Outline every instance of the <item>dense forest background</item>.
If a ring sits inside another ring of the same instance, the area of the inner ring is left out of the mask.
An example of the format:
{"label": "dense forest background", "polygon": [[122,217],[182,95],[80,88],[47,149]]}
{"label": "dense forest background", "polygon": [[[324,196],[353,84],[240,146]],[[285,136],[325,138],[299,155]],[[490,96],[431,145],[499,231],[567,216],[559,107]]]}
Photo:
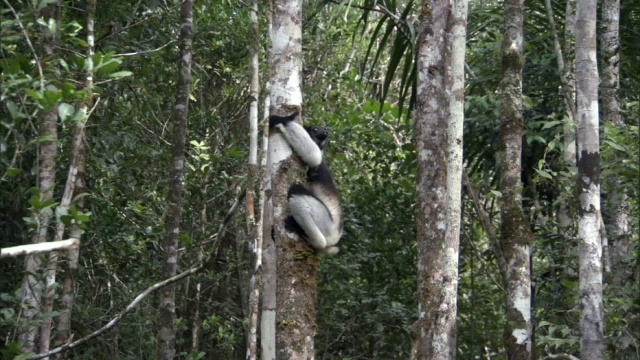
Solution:
{"label": "dense forest background", "polygon": [[[0,248],[30,243],[39,214],[50,211],[52,222],[81,227],[82,243],[75,278],[75,302],[71,320],[74,338],[80,338],[105,325],[140,293],[161,279],[171,137],[170,125],[178,77],[179,0],[98,1],[95,16],[94,76],[84,138],[85,183],[64,213],[58,211],[71,159],[75,125],[85,120],[80,111],[89,91],[84,81],[86,37],[86,1],[62,1],[58,23],[39,20],[40,1],[4,1],[2,5],[0,151]],[[419,3],[390,0],[383,6],[370,1],[308,1],[304,4],[303,37],[304,65],[303,110],[306,123],[327,125],[331,134],[325,157],[340,188],[345,217],[345,230],[338,256],[322,257],[318,280],[317,359],[408,359],[412,326],[417,317],[417,286],[415,217],[416,167],[412,112],[415,102],[414,42]],[[237,359],[244,358],[249,279],[252,259],[242,205],[229,219],[229,210],[246,188],[248,145],[249,49],[254,41],[260,41],[261,73],[266,73],[266,33],[259,40],[252,37],[248,6],[242,1],[196,1],[193,8],[192,81],[187,132],[179,268],[186,269],[201,260],[203,251],[216,254],[205,270],[176,284],[178,358]],[[533,234],[532,281],[533,340],[537,359],[550,354],[577,354],[580,348],[578,282],[576,167],[563,162],[567,120],[545,1],[525,0],[524,134],[522,158],[523,206]],[[498,115],[502,29],[502,1],[470,1],[467,29],[464,158],[468,183],[463,200],[458,289],[457,352],[460,359],[505,358],[502,341],[505,295],[495,254],[476,206],[499,228],[496,146],[499,135]],[[604,274],[605,337],[609,359],[640,359],[639,149],[640,133],[640,3],[634,0],[620,1],[619,101],[622,123],[601,122],[602,213],[609,245],[624,243],[623,251],[611,256],[604,246],[609,268]],[[150,296],[112,330],[68,352],[72,359],[148,358],[156,349],[158,298]],[[17,330],[20,326],[24,258],[16,257],[0,262],[0,333],[4,339],[2,354],[8,358],[18,355]],[[39,135],[39,115],[53,105],[58,105],[54,200],[41,203],[36,181],[40,146],[51,139]],[[33,57],[48,45],[42,27],[60,32],[54,55],[40,57],[40,74]],[[564,44],[565,0],[551,2],[560,41]],[[614,221],[621,210],[628,214],[628,228],[620,235]],[[264,4],[260,3],[259,29],[267,29]],[[40,78],[57,85],[57,92],[45,91]],[[57,318],[57,298],[52,311],[34,319]],[[625,197],[625,209],[618,209],[619,197]],[[198,329],[196,350],[193,345],[194,327]],[[45,269],[33,275],[45,278]],[[478,201],[468,196],[471,187]],[[568,224],[559,214],[569,215]]]}

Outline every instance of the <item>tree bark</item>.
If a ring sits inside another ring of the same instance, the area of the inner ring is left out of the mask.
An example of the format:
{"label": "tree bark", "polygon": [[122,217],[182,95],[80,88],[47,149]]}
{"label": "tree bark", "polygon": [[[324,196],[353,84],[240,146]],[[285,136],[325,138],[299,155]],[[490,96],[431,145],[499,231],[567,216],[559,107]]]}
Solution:
{"label": "tree bark", "polygon": [[[272,248],[274,244],[277,263],[276,296],[276,359],[310,359],[315,357],[314,341],[316,318],[316,276],[319,263],[317,255],[296,234],[285,231],[284,222],[287,212],[287,194],[289,186],[295,181],[301,181],[301,176],[304,172],[301,162],[294,156],[287,142],[280,133],[274,132],[269,139],[269,154],[268,167],[270,172],[272,197],[271,224],[265,229],[264,236],[265,240],[273,234],[273,243],[269,244]],[[299,109],[302,103],[302,0],[275,0],[273,6],[272,44],[270,58],[271,114],[288,115]],[[265,302],[267,295],[267,288],[265,288]]]}
{"label": "tree bark", "polygon": [[504,331],[504,342],[508,359],[528,359],[532,358],[531,335],[531,266],[530,259],[533,242],[529,225],[522,208],[522,197],[521,168],[523,120],[522,111],[522,70],[524,66],[523,45],[524,45],[523,32],[524,4],[523,0],[504,0],[504,30],[502,46],[502,73],[500,119],[501,150],[499,156],[500,182],[500,243],[507,267],[506,276],[503,280],[507,291],[506,321]]}
{"label": "tree bark", "polygon": [[600,223],[600,170],[598,100],[598,70],[596,60],[596,22],[597,0],[578,0],[576,23],[576,78],[578,127],[577,131],[578,169],[578,187],[580,203],[579,210],[578,246],[579,254],[579,285],[581,309],[580,318],[581,340],[581,359],[586,360],[604,359],[603,327],[604,322],[602,291],[602,247],[599,235]]}
{"label": "tree bark", "polygon": [[[171,162],[169,171],[167,213],[165,223],[165,252],[166,256],[163,268],[163,278],[172,278],[177,272],[180,224],[181,220],[182,190],[184,156],[191,77],[193,20],[192,0],[183,0],[181,6],[180,33],[179,37],[180,57],[179,72],[173,118],[174,119]],[[163,289],[160,294],[158,344],[157,353],[158,359],[173,359],[175,355],[175,285],[170,285]]]}
{"label": "tree bark", "polygon": [[[51,331],[53,322],[53,318],[48,314],[52,314],[56,290],[56,279],[58,264],[58,254],[55,250],[47,254],[44,289],[42,296],[41,313],[47,314],[42,318],[42,322],[39,328],[38,343],[38,352],[40,353],[48,351],[50,347]],[[52,10],[54,14],[52,18],[55,19],[57,25],[56,32],[52,34],[48,34],[45,39],[45,52],[48,56],[52,56],[60,43],[61,11],[60,5],[56,2],[47,7],[53,6]],[[57,110],[57,104],[52,107],[53,114],[45,115],[50,119],[46,121],[58,121]],[[48,234],[44,233],[41,241],[47,241]],[[52,160],[57,163],[56,154],[52,154]],[[56,210],[56,212],[63,208],[62,200],[60,205]],[[58,239],[56,234],[56,240],[62,240],[62,234]],[[46,10],[44,17],[46,21],[46,13],[50,10]],[[58,71],[54,69],[54,74],[57,75]],[[51,84],[50,87],[55,88],[55,85]],[[52,181],[55,183],[55,174]]]}
{"label": "tree bark", "polygon": [[506,276],[503,280],[507,291],[506,320],[504,332],[504,342],[508,359],[528,359],[532,358],[531,287],[531,269],[530,258],[532,246],[532,235],[522,207],[521,165],[523,122],[522,74],[524,64],[523,47],[523,28],[524,6],[523,0],[504,0],[504,30],[502,48],[502,71],[500,121],[501,148],[498,161],[500,176],[500,211],[501,215],[500,236],[501,247],[507,265]]}
{"label": "tree bark", "polygon": [[249,298],[248,325],[246,333],[247,343],[247,350],[246,359],[254,360],[257,358],[258,310],[261,286],[262,252],[262,242],[261,221],[258,225],[255,218],[254,195],[258,170],[258,123],[259,79],[259,56],[260,38],[258,18],[258,0],[251,0],[250,10],[251,32],[252,38],[250,48],[250,71],[251,75],[250,94],[251,98],[249,116],[250,140],[246,204],[247,222],[247,231],[254,256],[254,266],[249,285]]}
{"label": "tree bark", "polygon": [[[72,156],[67,180],[61,202],[60,207],[67,210],[74,195],[84,190],[84,130],[90,108],[93,104],[93,61],[95,36],[94,31],[94,21],[96,5],[96,0],[88,0],[86,5],[87,23],[87,52],[85,62],[86,69],[84,89],[86,93],[84,101],[80,104],[80,112],[85,116],[74,124],[73,138],[71,152]],[[60,306],[60,315],[57,320],[56,335],[53,346],[59,346],[69,341],[71,328],[71,313],[75,299],[75,277],[78,264],[79,248],[67,251],[67,268],[63,283]],[[61,221],[57,227],[56,240],[62,239],[65,226]],[[82,231],[76,224],[72,228],[71,232],[80,238]],[[76,205],[76,210],[81,210],[83,201],[80,199]],[[48,348],[41,352],[50,350]]]}
{"label": "tree bark", "polygon": [[566,122],[573,124],[576,116],[574,88],[570,86],[567,76],[568,72],[565,65],[564,58],[555,22],[551,0],[545,0],[545,4],[552,37],[554,45],[554,52],[555,52],[558,69],[560,76],[561,89],[566,109]]}
{"label": "tree bark", "polygon": [[[603,30],[600,39],[602,73],[600,85],[600,94],[602,106],[602,115],[604,124],[608,122],[615,126],[625,125],[621,115],[618,98],[619,82],[619,62],[620,58],[619,51],[619,32],[620,0],[604,0],[602,4],[602,20]],[[610,255],[612,271],[612,282],[623,287],[633,272],[623,266],[623,259],[629,255],[629,237],[630,233],[627,194],[621,190],[620,183],[616,177],[605,182],[608,190],[606,219],[611,223],[611,233]],[[615,158],[610,160],[614,162]]]}
{"label": "tree bark", "polygon": [[[575,8],[575,0],[567,0],[565,15],[564,44],[563,48],[564,62],[564,75],[561,76],[566,80],[567,89],[565,94],[570,95],[570,101],[574,109],[576,108],[575,79],[575,23],[576,19]],[[573,117],[573,121],[565,123],[563,132],[564,134],[564,150],[563,154],[565,162],[571,166],[574,166],[577,158],[576,151],[576,126],[577,108]],[[571,219],[568,220],[567,226],[571,224]]]}
{"label": "tree bark", "polygon": [[416,220],[417,225],[419,319],[413,324],[412,359],[447,359],[456,357],[456,330],[458,262],[460,223],[462,168],[462,133],[464,90],[464,59],[466,30],[467,0],[457,1],[425,0],[422,6],[417,49],[418,89],[416,115],[416,149],[418,153],[417,204]]}
{"label": "tree bark", "polygon": [[[43,265],[40,256],[28,256],[25,260],[25,274],[22,289],[22,306],[23,310],[20,316],[20,324],[22,324],[18,330],[18,337],[22,351],[29,351],[36,352],[36,338],[40,328],[34,323],[36,315],[42,311],[42,303],[44,299],[43,288],[45,286],[35,274],[40,273]],[[57,108],[55,105],[40,112],[39,137],[46,139],[39,142],[37,185],[40,195],[40,204],[53,199],[53,192],[55,183],[57,146]],[[36,210],[32,215],[37,219],[37,227],[31,241],[34,245],[47,241],[48,230],[52,212],[49,208]],[[51,33],[45,27],[43,37],[44,54],[48,57],[53,55],[55,47],[59,40],[57,33]],[[48,5],[41,11],[41,15],[45,21],[52,19],[58,19],[59,5],[56,1]],[[55,270],[47,272],[47,282],[50,286],[55,279]],[[56,259],[50,259],[49,267],[56,265]],[[55,90],[54,85],[48,85],[47,90]],[[52,320],[49,316],[48,321]]]}
{"label": "tree bark", "polygon": [[[576,159],[576,149],[575,136],[576,120],[575,85],[575,48],[574,44],[575,36],[575,0],[567,0],[565,14],[564,45],[561,49],[558,48],[560,45],[554,23],[552,9],[550,0],[547,0],[546,3],[550,24],[554,38],[554,43],[558,66],[560,73],[561,88],[565,105],[565,117],[563,127],[563,159],[566,166],[575,167]],[[573,231],[574,218],[571,213],[572,206],[569,198],[563,198],[557,213],[557,220],[562,232],[566,238],[575,237]]]}
{"label": "tree bark", "polygon": [[[263,126],[263,135],[261,165],[261,173],[260,220],[262,220],[262,253],[263,265],[261,275],[261,288],[263,297],[261,306],[260,333],[261,359],[266,360],[276,359],[276,295],[277,263],[274,239],[271,232],[272,226],[273,193],[271,189],[271,170],[269,162],[269,153],[270,140],[268,123]],[[272,40],[273,8],[273,0],[269,0],[267,4],[267,47],[270,51],[268,55],[270,62],[272,57],[271,50]],[[268,119],[271,101],[270,93],[271,81],[268,77],[265,82],[266,93],[264,99],[264,120]]]}

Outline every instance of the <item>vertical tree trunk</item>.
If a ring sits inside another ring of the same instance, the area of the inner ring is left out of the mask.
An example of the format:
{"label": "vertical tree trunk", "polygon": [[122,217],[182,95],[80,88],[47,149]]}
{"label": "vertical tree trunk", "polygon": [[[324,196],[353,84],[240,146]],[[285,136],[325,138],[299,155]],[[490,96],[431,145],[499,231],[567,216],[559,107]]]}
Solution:
{"label": "vertical tree trunk", "polygon": [[[43,297],[43,283],[38,279],[36,274],[42,270],[42,260],[37,254],[25,257],[25,274],[22,289],[22,306],[23,310],[20,317],[21,326],[18,330],[18,336],[22,351],[37,352],[36,339],[39,328],[34,322],[37,314],[41,312]],[[55,105],[40,112],[39,137],[47,140],[39,141],[37,187],[40,194],[40,204],[53,199],[53,193],[55,182],[57,146],[57,108]],[[32,243],[39,243],[47,241],[47,236],[52,212],[47,208],[34,212],[33,216],[37,218],[37,227],[32,239]],[[46,57],[52,56],[58,40],[57,34],[49,32],[48,28],[44,28],[43,44]],[[56,19],[60,5],[56,2],[46,6],[40,14],[45,20]],[[52,282],[52,273],[48,272],[48,281]],[[48,90],[55,90],[52,85],[48,85]],[[41,85],[45,79],[41,79]]]}
{"label": "vertical tree trunk", "polygon": [[416,114],[416,147],[418,154],[417,199],[418,205],[416,215],[417,229],[419,318],[413,326],[412,359],[447,359],[456,357],[456,333],[457,291],[462,169],[462,129],[464,94],[464,62],[467,6],[467,0],[449,2],[438,0],[425,0],[422,5],[421,20],[417,45],[418,92]]}
{"label": "vertical tree trunk", "polygon": [[[177,274],[180,223],[181,219],[182,187],[186,130],[191,79],[193,20],[192,0],[183,0],[181,6],[180,33],[179,39],[180,55],[179,73],[173,117],[174,121],[172,144],[172,154],[168,182],[169,188],[165,226],[165,252],[166,256],[163,268],[163,278],[169,278]],[[160,294],[158,345],[157,352],[158,359],[173,359],[175,355],[175,286],[172,284],[163,289]]]}
{"label": "vertical tree trunk", "polygon": [[257,157],[258,139],[258,112],[259,90],[259,56],[260,38],[258,18],[258,0],[251,0],[250,13],[252,39],[250,46],[250,68],[251,76],[250,91],[251,97],[249,117],[250,139],[250,147],[248,165],[248,176],[246,201],[247,223],[247,231],[254,254],[254,266],[249,285],[249,297],[248,328],[246,332],[247,342],[247,350],[246,359],[255,360],[257,357],[258,307],[260,296],[260,285],[262,261],[262,235],[260,228],[261,224],[257,224],[255,219],[254,196],[258,171]]}
{"label": "vertical tree trunk", "polygon": [[[269,168],[271,180],[272,202],[271,224],[264,233],[265,240],[273,234],[277,260],[276,299],[276,359],[309,359],[315,356],[314,341],[316,318],[316,278],[318,266],[318,258],[296,234],[285,232],[284,222],[287,211],[287,194],[289,186],[295,181],[300,180],[300,176],[303,172],[299,160],[294,156],[288,144],[280,133],[272,133],[269,139]],[[271,113],[281,115],[287,115],[299,109],[302,103],[302,0],[275,0],[273,6],[272,44],[270,57]],[[265,287],[265,301],[267,296]]]}
{"label": "vertical tree trunk", "polygon": [[[191,339],[191,352],[194,353],[199,351],[199,337],[201,325],[201,302],[200,302],[202,291],[201,277],[197,276],[196,281],[194,303],[192,314]],[[204,236],[207,232],[206,226],[207,222],[207,176],[205,178],[200,189],[200,195],[202,207],[200,213],[200,222],[201,228],[200,233]],[[199,264],[202,264],[204,259],[204,250],[202,244],[199,245],[197,257]]]}
{"label": "vertical tree trunk", "polygon": [[[559,49],[560,44],[554,22],[551,4],[550,0],[547,0],[546,3],[549,19],[554,38],[554,43],[558,66],[560,73],[561,88],[565,105],[565,116],[563,128],[563,158],[566,166],[575,167],[576,157],[575,130],[576,124],[575,83],[574,39],[575,37],[575,0],[567,0],[565,13],[564,46]],[[571,205],[568,199],[563,199],[563,203],[561,203],[557,214],[557,219],[566,237],[574,237],[576,234],[570,234],[574,220],[571,215]]]}
{"label": "vertical tree trunk", "polygon": [[449,346],[449,359],[455,359],[457,355],[457,334],[456,329],[458,274],[458,268],[462,199],[463,153],[463,135],[465,88],[464,73],[468,0],[453,0],[451,11],[447,26],[449,30],[445,50],[445,62],[448,66],[445,78],[445,85],[448,98],[448,106],[449,110],[447,134],[447,176],[446,180],[447,194],[447,229],[444,246],[445,251],[441,254],[443,262],[443,268],[446,279],[442,285],[443,300],[441,304],[447,304],[451,314],[448,318],[449,322],[444,324]]}
{"label": "vertical tree trunk", "polygon": [[[575,0],[567,0],[565,15],[564,44],[563,48],[564,62],[564,73],[563,77],[566,81],[567,91],[564,93],[570,95],[570,101],[574,110],[576,107],[575,88],[575,23],[576,19],[575,8]],[[577,109],[576,109],[571,123],[565,123],[564,130],[564,150],[563,155],[565,162],[571,166],[575,166],[576,158],[576,125]]]}
{"label": "vertical tree trunk", "polygon": [[502,49],[502,87],[500,116],[502,148],[498,159],[500,175],[500,212],[501,216],[500,235],[501,248],[507,265],[505,283],[507,294],[506,319],[504,334],[504,343],[508,359],[530,359],[532,355],[531,292],[531,273],[530,258],[532,246],[532,237],[528,223],[522,208],[521,160],[523,123],[522,72],[524,64],[523,47],[523,28],[524,6],[523,0],[504,0],[504,29]]}
{"label": "vertical tree trunk", "polygon": [[[262,253],[263,267],[261,273],[262,297],[260,327],[261,360],[272,360],[276,358],[276,291],[277,263],[274,239],[271,232],[272,224],[273,194],[271,190],[271,170],[269,162],[269,127],[266,123],[263,128],[263,135],[261,165],[260,208],[260,220],[262,220]],[[267,48],[271,49],[272,39],[273,9],[273,0],[269,0],[267,4]],[[271,101],[270,94],[271,81],[268,77],[265,82],[267,93],[264,98],[264,120],[268,119]],[[272,55],[270,50],[268,56],[270,63],[272,60]]]}
{"label": "vertical tree trunk", "polygon": [[[619,126],[624,124],[620,111],[618,99],[619,79],[619,22],[620,0],[604,0],[602,4],[602,18],[603,30],[600,40],[602,70],[600,88],[603,122],[609,122],[615,126]],[[627,197],[625,193],[620,191],[620,182],[615,178],[605,182],[605,186],[609,186],[607,201],[607,220],[611,222],[612,228],[610,249],[611,265],[613,269],[612,278],[615,285],[624,285],[630,274],[629,270],[623,267],[622,260],[629,254],[629,238],[630,232],[627,208]]]}
{"label": "vertical tree trunk", "polygon": [[[444,301],[444,296],[441,292],[442,282],[453,280],[443,275],[443,255],[447,254],[444,242],[446,234],[446,177],[446,138],[447,100],[444,84],[445,68],[444,57],[445,39],[441,34],[445,33],[449,12],[448,1],[438,0],[431,1],[425,0],[422,6],[419,33],[417,43],[418,54],[417,61],[418,78],[416,112],[416,150],[418,154],[417,171],[417,209],[416,213],[418,261],[418,294],[419,318],[414,325],[411,359],[446,359],[449,355],[450,342],[448,329],[437,327],[441,323],[450,323],[449,317],[454,316]],[[440,308],[441,303],[446,306]]]}
{"label": "vertical tree trunk", "polygon": [[[565,65],[564,58],[555,22],[551,0],[545,0],[545,4],[552,37],[554,45],[554,52],[555,52],[558,69],[560,76],[561,89],[566,109],[566,122],[573,124],[576,116],[575,101],[574,92],[575,94],[575,89],[571,87],[567,78],[568,72]],[[568,38],[566,41],[570,41]]]}
{"label": "vertical tree trunk", "polygon": [[[67,254],[67,269],[64,279],[60,305],[60,315],[57,322],[57,333],[53,346],[60,346],[69,341],[71,325],[71,313],[75,299],[75,292],[74,279],[78,263],[79,249],[72,249]],[[86,118],[75,123],[71,153],[72,154],[67,181],[60,206],[67,209],[73,196],[84,189],[84,131]],[[87,46],[85,82],[84,86],[86,93],[84,101],[79,107],[84,117],[88,116],[89,110],[93,103],[93,67],[92,58],[94,54],[94,21],[96,5],[96,0],[88,0],[86,5],[87,23]],[[60,222],[57,228],[56,240],[61,240],[64,232],[64,223]],[[81,229],[75,224],[71,231],[71,236],[81,237]],[[81,199],[75,208],[81,211]],[[61,354],[58,358],[65,356]]]}
{"label": "vertical tree trunk", "polygon": [[524,6],[523,0],[504,0],[504,32],[502,46],[502,92],[500,112],[500,132],[502,150],[499,155],[500,179],[500,191],[503,195],[500,199],[500,243],[507,267],[505,282],[507,293],[506,320],[504,331],[504,342],[508,359],[530,359],[532,355],[531,340],[531,267],[530,258],[533,241],[529,225],[522,208],[522,184],[520,180],[521,167],[523,118],[522,113],[522,69],[524,65],[523,46],[523,28]]}
{"label": "vertical tree trunk", "polygon": [[[51,330],[53,322],[53,318],[49,315],[53,312],[53,306],[57,288],[56,279],[58,264],[58,252],[52,251],[47,254],[44,289],[42,296],[41,313],[44,314],[39,330],[38,341],[38,352],[42,353],[49,350],[51,337]],[[49,56],[53,55],[57,49],[56,49],[60,42],[61,14],[61,8],[57,2],[53,4],[54,17],[57,26],[54,34],[50,34],[47,38],[53,41],[45,40],[45,53]],[[58,121],[57,112],[57,104],[51,108],[54,113],[46,116],[53,120]],[[44,234],[43,241],[47,241],[48,234]],[[59,71],[57,69],[52,72],[57,76]],[[57,162],[55,153],[52,158]],[[51,83],[50,87],[54,88],[56,86]],[[53,180],[55,184],[55,174]],[[60,207],[63,205],[61,201]],[[45,360],[49,360],[46,356]]]}
{"label": "vertical tree trunk", "polygon": [[577,0],[576,33],[576,79],[578,124],[577,135],[578,165],[579,217],[578,239],[579,249],[579,285],[581,309],[580,319],[581,337],[581,360],[604,359],[603,329],[604,319],[602,292],[602,248],[599,234],[600,222],[600,172],[598,98],[598,70],[596,60],[596,20],[597,0]]}

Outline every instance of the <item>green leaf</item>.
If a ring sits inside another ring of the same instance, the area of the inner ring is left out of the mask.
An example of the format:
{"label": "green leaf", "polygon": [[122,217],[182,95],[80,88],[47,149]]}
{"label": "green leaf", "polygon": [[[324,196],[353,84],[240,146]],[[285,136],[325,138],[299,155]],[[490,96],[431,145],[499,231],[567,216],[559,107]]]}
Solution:
{"label": "green leaf", "polygon": [[118,71],[120,72],[116,72],[109,75],[109,77],[114,78],[121,78],[133,75],[133,72],[129,71]]}
{"label": "green leaf", "polygon": [[552,175],[545,171],[540,169],[535,169],[536,172],[542,177],[549,179],[553,179]]}
{"label": "green leaf", "polygon": [[6,100],[5,103],[10,115],[13,120],[15,120],[22,117],[24,119],[25,115],[18,111],[18,108],[14,101],[8,100]]}
{"label": "green leaf", "polygon": [[562,121],[548,121],[550,122],[545,122],[545,123],[542,128],[542,130],[554,127],[558,125],[562,124]]}
{"label": "green leaf", "polygon": [[62,92],[58,90],[45,90],[43,100],[40,104],[46,108],[49,108],[53,106],[57,101],[61,99],[62,95]]}
{"label": "green leaf", "polygon": [[246,153],[243,151],[239,150],[235,148],[232,148],[225,151],[226,155],[227,155],[234,158],[241,158],[246,156]]}
{"label": "green leaf", "polygon": [[31,142],[34,143],[39,143],[49,141],[56,141],[56,138],[51,135],[46,135],[44,136],[40,136]]}
{"label": "green leaf", "polygon": [[9,177],[13,177],[12,178],[20,174],[21,170],[22,169],[14,168],[8,168],[7,171],[7,175],[8,173]]}
{"label": "green leaf", "polygon": [[31,89],[25,89],[25,93],[37,101],[41,101],[43,98],[42,94],[38,91],[35,91]]}
{"label": "green leaf", "polygon": [[607,140],[603,141],[611,147],[617,150],[622,151],[626,151],[625,148],[618,144],[614,142],[609,140]]}
{"label": "green leaf", "polygon": [[59,217],[60,221],[66,225],[64,226],[70,226],[74,223],[72,221],[74,217],[70,215],[63,215]]}

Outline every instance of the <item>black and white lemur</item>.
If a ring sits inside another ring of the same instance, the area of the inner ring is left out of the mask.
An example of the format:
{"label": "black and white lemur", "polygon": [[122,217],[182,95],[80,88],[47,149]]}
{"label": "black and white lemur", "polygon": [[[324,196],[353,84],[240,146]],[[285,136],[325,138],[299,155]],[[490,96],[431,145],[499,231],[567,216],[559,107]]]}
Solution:
{"label": "black and white lemur", "polygon": [[322,160],[322,151],[327,144],[328,132],[325,128],[317,126],[303,126],[293,121],[299,113],[295,113],[285,117],[273,115],[269,118],[270,127],[280,131],[294,151],[308,167],[307,178],[309,189],[299,184],[293,184],[288,191],[288,206],[291,216],[286,219],[286,228],[291,231],[295,231],[309,242],[318,252],[333,255],[339,253],[339,247],[336,246],[342,234],[343,224],[342,210],[340,205],[339,194],[328,168]]}

